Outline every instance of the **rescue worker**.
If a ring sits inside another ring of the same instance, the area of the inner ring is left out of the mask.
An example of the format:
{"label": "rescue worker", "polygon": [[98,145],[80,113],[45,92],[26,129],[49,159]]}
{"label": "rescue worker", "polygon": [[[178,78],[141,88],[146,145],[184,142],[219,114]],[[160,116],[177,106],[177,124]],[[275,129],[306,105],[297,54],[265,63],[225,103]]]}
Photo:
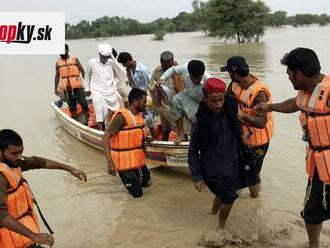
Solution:
{"label": "rescue worker", "polygon": [[157,82],[167,69],[178,65],[176,61],[174,61],[174,56],[172,52],[168,51],[163,51],[160,56],[160,65],[153,71],[151,79],[149,84],[151,85],[150,90],[153,102],[156,106],[160,116],[161,127],[162,131],[162,140],[165,141],[169,140],[170,136],[175,136],[177,131],[176,125],[171,113],[171,101],[173,97],[184,89],[184,83],[180,75],[176,74],[166,80],[161,86],[157,86]]}
{"label": "rescue worker", "polygon": [[63,94],[67,101],[72,118],[77,120],[78,116],[77,111],[77,102],[80,104],[85,118],[84,124],[87,124],[89,117],[89,110],[88,105],[86,100],[86,96],[83,87],[83,82],[82,78],[85,76],[85,72],[78,58],[73,56],[69,55],[69,48],[68,44],[65,44],[65,54],[61,54],[59,58],[56,63],[55,84],[55,94],[58,95]]}
{"label": "rescue worker", "polygon": [[150,173],[146,165],[145,141],[146,137],[145,132],[145,123],[142,114],[146,108],[147,96],[146,92],[137,88],[133,88],[128,95],[129,107],[120,109],[113,114],[110,124],[103,137],[103,145],[104,151],[108,164],[108,171],[109,175],[115,176],[117,172],[129,193],[135,198],[140,197],[143,195],[142,187],[147,187],[150,185],[151,181]]}
{"label": "rescue worker", "polygon": [[[141,63],[133,59],[130,53],[126,52],[121,52],[118,56],[117,60],[120,63],[126,68],[126,73],[128,80],[128,82],[131,88],[138,88],[146,92],[149,90],[150,73],[147,67]],[[146,108],[143,114],[145,118],[147,126],[149,129],[152,137],[155,137],[155,129],[153,120],[153,116],[152,112],[148,109]]]}
{"label": "rescue worker", "polygon": [[56,169],[68,171],[74,176],[83,181],[87,180],[86,174],[82,171],[61,163],[40,157],[22,157],[23,149],[23,143],[22,139],[14,130],[4,129],[0,131],[0,226],[0,248],[33,248],[42,247],[38,244],[43,244],[52,246],[54,242],[54,237],[49,234],[40,232],[38,219],[34,209],[35,201],[27,181],[22,177],[22,172],[33,169]]}
{"label": "rescue worker", "polygon": [[273,104],[261,103],[255,106],[256,111],[270,112],[273,111],[287,113],[301,112],[299,117],[303,132],[303,141],[307,142],[306,170],[308,175],[308,181],[305,199],[305,203],[301,215],[305,222],[310,247],[320,247],[320,235],[323,221],[328,220],[330,217],[330,154],[330,131],[328,127],[330,126],[330,105],[329,101],[330,89],[330,76],[319,73],[321,69],[319,60],[316,54],[313,50],[306,48],[297,48],[282,57],[281,63],[287,67],[287,74],[295,90],[298,91],[297,96],[280,103]]}
{"label": "rescue worker", "polygon": [[227,60],[227,65],[221,68],[222,72],[227,71],[229,74],[232,81],[227,89],[227,94],[233,95],[238,100],[239,110],[238,116],[241,123],[243,137],[243,141],[253,150],[262,155],[260,158],[255,161],[254,166],[251,166],[249,173],[249,188],[251,197],[258,197],[260,189],[260,174],[264,158],[267,152],[269,145],[269,143],[273,135],[273,117],[271,113],[266,114],[264,113],[256,113],[253,108],[256,104],[264,102],[265,103],[271,103],[271,94],[270,90],[264,82],[256,76],[249,73],[249,67],[245,59],[240,56],[233,56]]}

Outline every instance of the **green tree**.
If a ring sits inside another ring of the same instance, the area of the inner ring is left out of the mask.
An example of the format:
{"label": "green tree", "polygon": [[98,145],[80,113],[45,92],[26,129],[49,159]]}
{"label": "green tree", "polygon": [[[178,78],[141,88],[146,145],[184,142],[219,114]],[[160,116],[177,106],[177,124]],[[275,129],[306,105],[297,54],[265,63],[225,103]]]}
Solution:
{"label": "green tree", "polygon": [[287,24],[287,12],[283,11],[276,11],[276,12],[269,14],[266,20],[267,27],[268,26],[280,27]]}
{"label": "green tree", "polygon": [[207,29],[206,22],[207,18],[206,13],[206,3],[202,1],[198,0],[194,0],[192,4],[193,9],[194,11],[193,13],[196,19],[197,23],[199,29],[203,30],[206,35],[207,33]]}
{"label": "green tree", "polygon": [[210,0],[207,4],[206,9],[207,17],[207,28],[211,35],[226,39],[235,39],[239,43],[254,41],[258,42],[260,38],[264,35],[265,25],[266,19],[270,10],[262,1],[242,0]]}
{"label": "green tree", "polygon": [[154,40],[163,40],[165,35],[166,35],[166,31],[161,29],[159,29],[155,31],[154,34]]}
{"label": "green tree", "polygon": [[176,25],[178,33],[179,32],[189,32],[198,30],[198,24],[194,14],[185,12],[180,12],[177,16],[173,18],[173,23]]}
{"label": "green tree", "polygon": [[322,14],[318,17],[318,21],[317,21],[320,26],[324,26],[329,24],[330,22],[330,16],[327,16],[327,14]]}

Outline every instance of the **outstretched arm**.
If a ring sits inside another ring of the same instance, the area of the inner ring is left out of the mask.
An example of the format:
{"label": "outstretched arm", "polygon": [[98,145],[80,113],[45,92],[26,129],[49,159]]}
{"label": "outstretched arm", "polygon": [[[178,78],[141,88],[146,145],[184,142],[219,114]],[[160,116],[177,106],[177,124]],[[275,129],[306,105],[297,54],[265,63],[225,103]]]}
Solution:
{"label": "outstretched arm", "polygon": [[80,170],[70,166],[53,160],[48,159],[44,159],[46,160],[45,169],[53,169],[64,170],[69,172],[74,176],[78,178],[79,180],[87,182],[87,176],[83,170]]}
{"label": "outstretched arm", "polygon": [[296,97],[294,97],[280,103],[266,104],[268,103],[260,103],[254,107],[257,112],[270,112],[272,111],[284,113],[293,113],[299,111],[299,109],[296,104]]}
{"label": "outstretched arm", "polygon": [[172,67],[166,70],[159,80],[158,83],[161,83],[168,80],[172,75],[177,74],[183,74],[185,72],[186,68],[183,66],[172,66]]}

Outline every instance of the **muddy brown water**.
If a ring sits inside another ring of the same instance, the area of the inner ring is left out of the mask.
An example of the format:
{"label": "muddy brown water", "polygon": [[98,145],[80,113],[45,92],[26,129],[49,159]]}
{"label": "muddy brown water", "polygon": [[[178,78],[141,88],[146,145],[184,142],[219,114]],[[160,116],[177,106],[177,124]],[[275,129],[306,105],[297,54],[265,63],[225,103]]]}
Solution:
{"label": "muddy brown water", "polygon": [[[212,236],[212,231],[217,227],[217,217],[209,215],[212,196],[208,190],[200,194],[194,190],[189,175],[166,169],[152,170],[153,186],[147,189],[143,198],[134,200],[127,195],[118,177],[112,178],[106,174],[106,163],[102,153],[74,139],[59,126],[49,105],[56,98],[53,94],[53,87],[55,56],[1,56],[0,65],[0,111],[1,115],[0,128],[11,128],[19,132],[24,139],[25,155],[38,155],[61,161],[85,170],[88,175],[88,183],[81,183],[66,172],[42,170],[27,172],[26,175],[47,219],[55,231],[55,247],[197,247],[204,235]],[[297,114],[288,115],[275,114],[275,136],[272,141],[262,171],[262,192],[259,199],[250,199],[246,191],[241,191],[241,197],[236,203],[228,220],[231,246],[249,247],[304,247],[307,237],[299,213],[302,208],[306,179],[304,168],[305,146],[301,139],[301,134]],[[163,50],[171,50],[180,64],[192,58],[199,58],[205,61],[209,70],[215,73],[231,55],[243,55],[250,65],[252,72],[262,77],[272,90],[274,101],[280,101],[296,95],[285,73],[286,69],[278,63],[283,54],[296,47],[308,47],[314,49],[319,56],[324,74],[330,71],[330,53],[328,49],[328,38],[330,34],[330,27],[310,27],[273,29],[267,30],[265,38],[258,44],[226,44],[216,39],[204,37],[202,33],[182,33],[165,35],[165,41],[153,41],[150,35],[119,37],[102,40],[76,40],[68,42],[72,53],[78,56],[85,67],[89,59],[97,55],[96,45],[107,41],[118,51],[128,51],[139,61],[152,70],[158,65],[159,55]],[[322,237],[324,247],[328,247],[330,240],[330,225],[326,223]],[[224,79],[228,80],[227,74],[220,74]]]}

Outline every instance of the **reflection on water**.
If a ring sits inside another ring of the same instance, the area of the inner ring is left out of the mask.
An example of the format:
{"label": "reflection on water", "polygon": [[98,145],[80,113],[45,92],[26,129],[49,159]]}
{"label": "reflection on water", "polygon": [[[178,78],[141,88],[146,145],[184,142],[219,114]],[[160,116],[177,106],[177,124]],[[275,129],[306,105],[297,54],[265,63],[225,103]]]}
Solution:
{"label": "reflection on water", "polygon": [[[118,178],[109,177],[106,173],[106,162],[102,153],[76,140],[59,127],[49,105],[56,98],[53,94],[55,56],[0,56],[1,87],[0,96],[1,101],[0,110],[1,115],[0,128],[13,128],[23,136],[26,155],[34,154],[62,161],[83,169],[87,172],[89,179],[87,184],[81,183],[67,173],[55,171],[34,171],[26,173],[31,185],[50,223],[55,230],[56,247],[195,247],[203,234],[216,226],[217,218],[208,215],[212,197],[209,192],[201,193],[195,192],[189,176],[166,170],[157,170],[153,172],[153,186],[147,190],[144,199],[132,200],[126,193]],[[330,69],[330,58],[328,48],[329,27],[278,28],[269,30],[260,44],[225,44],[214,38],[208,38],[199,33],[166,34],[164,41],[152,41],[152,35],[144,35],[96,40],[75,40],[69,42],[71,52],[79,58],[85,67],[90,58],[97,56],[97,43],[109,42],[117,51],[129,51],[135,59],[144,64],[152,71],[159,63],[159,54],[165,50],[172,50],[178,63],[184,63],[193,58],[199,58],[205,61],[209,71],[219,73],[219,68],[232,55],[243,55],[247,60],[253,73],[260,76],[271,88],[274,101],[279,101],[295,95],[284,68],[279,62],[283,54],[298,46],[311,47],[318,53],[324,73]],[[266,157],[262,173],[262,192],[260,200],[256,201],[246,197],[247,192],[243,192],[243,198],[233,210],[230,220],[232,225],[243,222],[243,228],[249,229],[254,216],[260,221],[262,227],[265,221],[270,228],[269,233],[274,233],[288,242],[284,247],[298,244],[307,239],[299,215],[302,204],[306,180],[304,169],[304,149],[297,114],[289,115],[275,114],[275,136]],[[282,225],[289,225],[288,240]],[[220,73],[220,77],[229,80],[227,73]],[[250,206],[242,212],[244,206]],[[116,231],[110,236],[116,226]],[[330,232],[327,228],[325,234]]]}

